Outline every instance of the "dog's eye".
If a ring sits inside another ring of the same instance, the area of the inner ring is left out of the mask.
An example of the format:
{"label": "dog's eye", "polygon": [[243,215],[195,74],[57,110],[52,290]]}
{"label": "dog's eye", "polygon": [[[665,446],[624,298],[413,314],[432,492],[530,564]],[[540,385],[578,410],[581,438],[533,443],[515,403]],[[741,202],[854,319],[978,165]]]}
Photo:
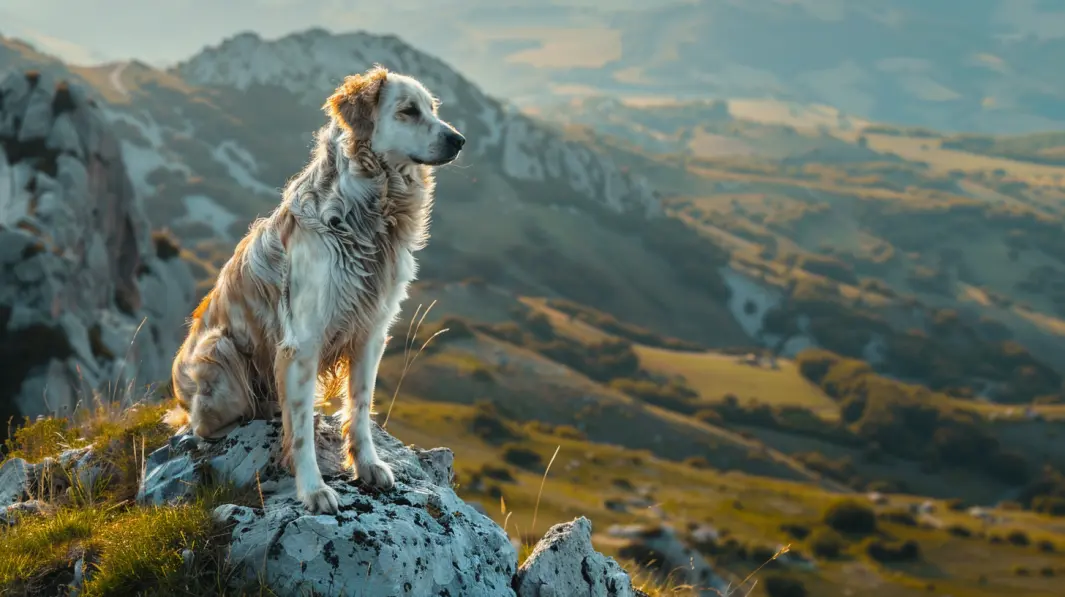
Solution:
{"label": "dog's eye", "polygon": [[409,105],[400,110],[399,113],[404,116],[412,118],[416,118],[420,116],[420,112],[419,108],[415,105]]}

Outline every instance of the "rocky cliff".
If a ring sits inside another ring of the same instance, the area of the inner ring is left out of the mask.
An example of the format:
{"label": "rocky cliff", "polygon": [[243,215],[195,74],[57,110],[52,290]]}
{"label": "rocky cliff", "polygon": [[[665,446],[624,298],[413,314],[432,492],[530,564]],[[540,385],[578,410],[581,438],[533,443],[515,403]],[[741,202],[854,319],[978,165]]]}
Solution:
{"label": "rocky cliff", "polygon": [[174,241],[162,234],[153,234],[142,206],[128,178],[118,140],[112,135],[96,103],[78,88],[34,71],[9,73],[0,84],[0,405],[1,415],[71,414],[79,402],[88,404],[95,395],[109,400],[136,397],[143,385],[165,379],[192,302],[193,279]]}

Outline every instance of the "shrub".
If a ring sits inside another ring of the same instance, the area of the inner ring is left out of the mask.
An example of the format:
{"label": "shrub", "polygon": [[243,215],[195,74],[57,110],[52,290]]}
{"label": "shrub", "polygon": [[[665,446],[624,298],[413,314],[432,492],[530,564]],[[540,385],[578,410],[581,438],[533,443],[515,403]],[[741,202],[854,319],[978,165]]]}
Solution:
{"label": "shrub", "polygon": [[489,402],[478,402],[474,415],[470,422],[471,433],[489,443],[498,444],[517,439],[521,436],[501,417],[493,404]]}
{"label": "shrub", "polygon": [[699,421],[711,425],[720,425],[725,422],[723,417],[716,410],[710,409],[705,409],[697,411],[694,415],[694,418]]}
{"label": "shrub", "polygon": [[909,511],[904,509],[892,509],[884,512],[879,515],[879,518],[888,522],[914,527],[918,525],[917,520],[913,514]]}
{"label": "shrub", "polygon": [[693,468],[703,470],[711,468],[710,462],[704,457],[700,456],[695,456],[687,458],[683,463]]}
{"label": "shrub", "polygon": [[781,530],[797,540],[801,541],[806,539],[811,533],[809,526],[793,523],[785,523],[780,526],[780,530]]}
{"label": "shrub", "polygon": [[792,575],[774,572],[766,575],[764,581],[765,590],[768,597],[808,597],[809,594],[803,582]]}
{"label": "shrub", "polygon": [[1011,544],[1017,546],[1026,546],[1030,545],[1030,539],[1026,532],[1019,530],[1014,530],[1007,533],[1006,540]]}
{"label": "shrub", "polygon": [[542,464],[542,459],[539,453],[527,448],[517,445],[510,444],[503,447],[503,459],[508,463],[521,468],[532,470],[539,469]]}
{"label": "shrub", "polygon": [[610,382],[610,386],[619,391],[642,400],[650,404],[685,414],[692,414],[696,412],[696,401],[698,393],[676,382],[660,383],[655,381],[620,378]]}
{"label": "shrub", "polygon": [[1031,506],[1034,511],[1052,516],[1065,516],[1065,498],[1056,496],[1039,496],[1032,499]]}
{"label": "shrub", "polygon": [[972,530],[966,526],[958,524],[953,524],[947,527],[947,532],[954,536],[966,538],[974,536]]}
{"label": "shrub", "polygon": [[491,369],[485,365],[482,364],[478,364],[470,371],[470,375],[473,380],[480,382],[492,382],[495,378]]}
{"label": "shrub", "polygon": [[632,324],[620,321],[611,315],[566,299],[549,299],[546,304],[552,308],[591,325],[608,333],[636,343],[652,347],[689,351],[700,351],[704,349],[700,344],[663,336],[657,333]]}
{"label": "shrub", "polygon": [[156,255],[161,261],[167,261],[180,255],[181,249],[180,243],[177,238],[171,231],[165,229],[163,230],[157,230],[152,232],[152,240],[154,244]]}
{"label": "shrub", "polygon": [[829,506],[824,515],[824,522],[834,529],[842,533],[858,535],[867,535],[876,531],[876,514],[872,507],[860,501],[848,498],[836,502]]}
{"label": "shrub", "polygon": [[552,428],[551,434],[563,439],[578,440],[586,440],[587,436],[583,431],[571,425],[557,425]]}
{"label": "shrub", "polygon": [[841,357],[828,351],[817,349],[807,349],[800,352],[796,358],[796,364],[801,375],[815,384],[820,384],[822,380],[832,367],[839,361]]}
{"label": "shrub", "polygon": [[968,506],[965,501],[960,498],[950,498],[945,503],[946,508],[950,511],[958,512],[966,510]]}
{"label": "shrub", "polygon": [[486,464],[481,467],[480,473],[482,476],[499,481],[506,482],[514,482],[515,480],[508,468],[501,466],[494,466],[490,464]]}
{"label": "shrub", "polygon": [[1037,548],[1042,552],[1047,553],[1051,553],[1056,552],[1057,548],[1055,543],[1049,540],[1044,539],[1037,542]]}
{"label": "shrub", "polygon": [[810,537],[808,542],[812,552],[816,557],[824,559],[833,559],[838,557],[846,547],[846,543],[843,537],[837,532],[830,528],[820,528],[813,532]]}
{"label": "shrub", "polygon": [[900,563],[918,561],[921,557],[920,545],[915,540],[908,540],[900,543],[876,539],[872,539],[866,546],[866,553],[873,559],[881,563]]}
{"label": "shrub", "polygon": [[775,557],[778,551],[773,547],[763,544],[749,544],[746,549],[746,559],[759,565],[764,564],[770,565],[776,562]]}

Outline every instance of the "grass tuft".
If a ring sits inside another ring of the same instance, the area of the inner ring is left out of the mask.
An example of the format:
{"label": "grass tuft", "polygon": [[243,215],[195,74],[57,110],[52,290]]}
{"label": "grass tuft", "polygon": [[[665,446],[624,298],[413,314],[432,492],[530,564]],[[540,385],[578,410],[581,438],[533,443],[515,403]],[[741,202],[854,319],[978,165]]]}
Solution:
{"label": "grass tuft", "polygon": [[127,502],[61,507],[49,515],[25,518],[16,525],[0,529],[0,595],[31,595],[54,594],[73,581],[79,560],[86,575],[80,594],[86,597],[110,595],[226,595],[228,569],[224,560],[228,531],[212,519],[213,508],[231,497],[232,491],[217,489],[203,492],[193,503],[160,507],[138,507]]}

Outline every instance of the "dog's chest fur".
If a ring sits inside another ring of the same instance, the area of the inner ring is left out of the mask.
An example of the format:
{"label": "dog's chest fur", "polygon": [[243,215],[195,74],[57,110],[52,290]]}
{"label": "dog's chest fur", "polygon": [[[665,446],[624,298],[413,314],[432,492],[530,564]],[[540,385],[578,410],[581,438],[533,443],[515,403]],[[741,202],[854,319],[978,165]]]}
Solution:
{"label": "dog's chest fur", "polygon": [[353,160],[350,168],[339,171],[329,185],[306,190],[290,198],[291,210],[304,241],[310,246],[302,264],[294,257],[289,264],[290,268],[308,267],[318,271],[314,279],[324,280],[318,314],[292,313],[294,317],[319,316],[327,320],[322,362],[327,367],[350,345],[363,343],[368,335],[391,324],[398,315],[409,284],[416,277],[417,265],[413,253],[423,247],[426,239],[431,188],[421,170],[413,166],[404,171],[382,168],[373,171]]}

